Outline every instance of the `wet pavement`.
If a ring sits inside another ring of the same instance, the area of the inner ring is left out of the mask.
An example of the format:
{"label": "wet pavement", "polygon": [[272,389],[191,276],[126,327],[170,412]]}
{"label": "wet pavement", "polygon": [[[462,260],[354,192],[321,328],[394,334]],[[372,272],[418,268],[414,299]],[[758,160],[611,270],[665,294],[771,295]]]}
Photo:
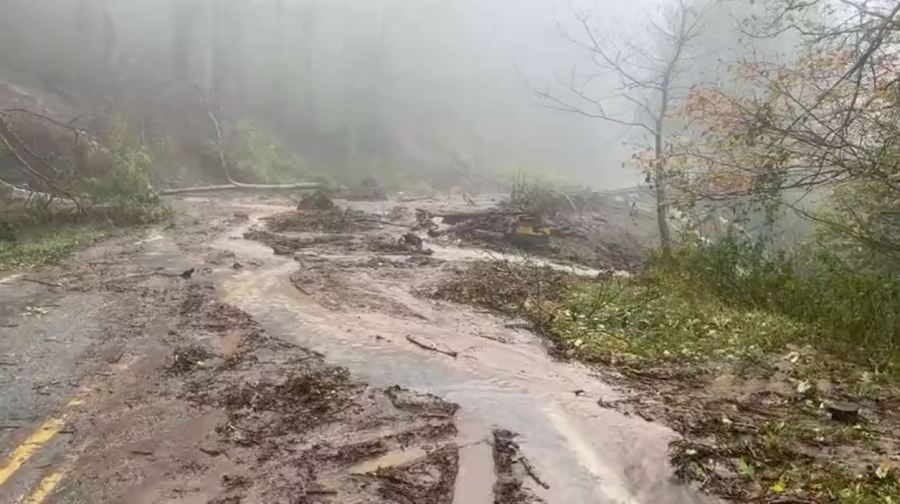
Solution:
{"label": "wet pavement", "polygon": [[[262,269],[242,272],[224,281],[219,288],[224,300],[250,313],[269,332],[325,354],[328,361],[344,367],[377,387],[396,383],[445,398],[462,406],[459,416],[464,443],[473,446],[464,454],[455,503],[490,502],[492,477],[479,470],[467,471],[466,464],[490,468],[490,451],[477,448],[496,426],[520,433],[523,452],[538,465],[551,487],[540,495],[549,503],[653,503],[657,502],[680,503],[708,502],[708,498],[672,480],[666,447],[676,435],[663,426],[598,407],[597,400],[613,401],[620,395],[584,366],[556,361],[548,355],[539,338],[528,331],[508,327],[508,320],[465,307],[426,299],[412,293],[428,284],[436,272],[421,268],[399,272],[387,269],[353,268],[330,273],[357,293],[343,291],[336,296],[389,299],[397,310],[333,310],[298,291],[289,278],[304,263],[289,257],[273,256],[270,247],[236,239],[244,232],[242,228],[212,245],[263,265]],[[462,261],[493,257],[493,252],[426,244],[436,250],[435,258]],[[425,351],[409,343],[407,335],[434,341],[459,353],[457,358]],[[350,264],[364,260],[365,252],[322,251],[328,260]]]}
{"label": "wet pavement", "polygon": [[[183,236],[178,228],[156,230],[115,250],[146,270],[179,271],[218,254],[227,259],[198,272],[212,278],[219,300],[243,310],[272,337],[324,354],[326,363],[347,368],[353,377],[376,387],[400,386],[441,397],[462,407],[456,415],[459,467],[454,494],[455,504],[493,503],[494,463],[491,446],[493,429],[502,428],[517,433],[521,450],[550,488],[529,484],[547,503],[700,503],[714,500],[674,481],[668,459],[668,444],[676,435],[664,426],[597,406],[597,400],[611,401],[621,396],[589,367],[550,358],[539,337],[506,319],[468,307],[433,300],[423,294],[455,265],[498,255],[492,252],[431,242],[436,264],[410,268],[365,266],[372,252],[327,246],[297,257],[274,255],[270,247],[241,238],[249,227],[261,225],[261,218],[286,208],[274,202],[243,200],[221,204],[207,198],[183,198],[176,203],[180,212],[195,213],[201,233]],[[59,413],[77,392],[78,381],[113,362],[93,350],[110,337],[109,327],[128,333],[128,308],[139,299],[102,290],[78,292],[19,282],[14,278],[0,285],[0,424],[21,418],[22,426],[0,432],[0,459],[11,453],[42,420]],[[42,476],[48,467],[68,463],[74,446],[58,436],[0,488],[0,502],[13,502]],[[407,463],[422,454],[414,447],[353,464],[349,472]],[[291,278],[299,271],[321,276],[321,288],[307,294],[299,290]],[[407,336],[447,348],[458,354],[455,358],[411,344]],[[102,247],[82,253],[82,258],[106,258],[111,249]],[[230,219],[234,213],[248,214],[250,220]],[[211,215],[222,216],[212,225],[203,221]],[[593,275],[596,270],[574,269],[575,273]],[[376,211],[385,206],[366,204]]]}

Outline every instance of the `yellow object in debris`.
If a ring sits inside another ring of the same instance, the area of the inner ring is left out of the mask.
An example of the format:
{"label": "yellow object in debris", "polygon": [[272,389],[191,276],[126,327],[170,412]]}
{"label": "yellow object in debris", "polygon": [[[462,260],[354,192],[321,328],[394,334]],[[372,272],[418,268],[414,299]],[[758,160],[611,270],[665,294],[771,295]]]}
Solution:
{"label": "yellow object in debris", "polygon": [[548,227],[543,227],[537,228],[531,225],[519,225],[516,230],[516,234],[520,235],[543,236],[549,236],[551,233],[551,229]]}

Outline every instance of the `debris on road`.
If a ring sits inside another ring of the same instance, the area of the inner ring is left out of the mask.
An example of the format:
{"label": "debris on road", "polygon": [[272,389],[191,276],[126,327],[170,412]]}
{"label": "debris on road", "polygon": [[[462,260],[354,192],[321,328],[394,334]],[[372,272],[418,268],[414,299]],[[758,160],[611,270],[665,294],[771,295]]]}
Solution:
{"label": "debris on road", "polygon": [[299,211],[307,210],[326,211],[334,210],[336,206],[332,200],[323,191],[319,190],[304,196],[298,204],[297,209]]}
{"label": "debris on road", "polygon": [[447,355],[454,358],[458,357],[458,352],[443,348],[438,347],[436,344],[423,342],[416,338],[410,335],[407,335],[406,338],[409,342],[425,350]]}
{"label": "debris on road", "polygon": [[545,502],[525,485],[525,480],[530,479],[546,490],[549,486],[538,477],[534,468],[520,452],[519,445],[514,441],[516,435],[508,430],[496,429],[493,433],[493,456],[498,479],[494,487],[495,504],[541,504]]}

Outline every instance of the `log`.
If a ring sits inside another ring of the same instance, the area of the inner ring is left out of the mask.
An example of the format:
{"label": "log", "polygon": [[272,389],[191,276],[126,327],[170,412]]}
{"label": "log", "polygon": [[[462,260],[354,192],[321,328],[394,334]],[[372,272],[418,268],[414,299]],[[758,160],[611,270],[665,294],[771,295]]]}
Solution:
{"label": "log", "polygon": [[273,185],[263,184],[247,184],[239,183],[219,185],[202,186],[168,189],[159,191],[160,196],[166,196],[195,193],[217,192],[226,191],[239,191],[243,190],[252,191],[278,191],[301,190],[308,190],[321,189],[323,184],[310,182],[305,183],[285,184],[277,184]]}
{"label": "log", "polygon": [[528,212],[510,210],[490,209],[465,212],[456,212],[434,213],[429,213],[429,217],[438,217],[442,218],[444,223],[449,224],[453,224],[468,220],[499,216],[506,216],[511,217],[524,215],[528,215]]}
{"label": "log", "polygon": [[458,352],[447,349],[443,349],[431,344],[420,341],[410,335],[407,335],[406,338],[409,342],[422,349],[438,353],[449,356],[454,358],[458,358]]}
{"label": "log", "polygon": [[840,403],[829,404],[826,408],[832,420],[842,423],[849,424],[854,424],[858,422],[860,418],[860,407],[854,403],[838,402]]}
{"label": "log", "polygon": [[258,241],[272,247],[277,255],[289,255],[301,249],[319,245],[343,242],[350,242],[354,240],[356,236],[339,234],[333,235],[325,235],[308,238],[291,237],[277,234],[262,230],[251,230],[243,234],[244,238]]}

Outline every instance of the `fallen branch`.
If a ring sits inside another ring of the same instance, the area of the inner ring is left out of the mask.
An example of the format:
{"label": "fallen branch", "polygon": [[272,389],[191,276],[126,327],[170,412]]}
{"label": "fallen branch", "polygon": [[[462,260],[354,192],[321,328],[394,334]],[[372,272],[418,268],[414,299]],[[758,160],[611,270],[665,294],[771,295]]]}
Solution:
{"label": "fallen branch", "polygon": [[26,109],[17,107],[13,108],[4,109],[3,112],[19,113],[33,116],[68,130],[79,136],[82,132],[70,124],[82,116],[78,116],[66,123],[62,122],[49,116]]}
{"label": "fallen branch", "polygon": [[353,235],[340,234],[316,236],[311,238],[298,238],[281,235],[267,231],[257,229],[245,232],[243,238],[259,241],[273,248],[278,255],[288,255],[292,252],[305,248],[319,245],[353,241],[356,237]]}
{"label": "fallen branch", "polygon": [[195,193],[229,191],[241,190],[260,191],[303,190],[321,189],[323,184],[310,182],[290,184],[277,184],[273,185],[263,184],[247,184],[234,182],[224,185],[215,185],[168,189],[159,191],[159,195],[166,196]]}
{"label": "fallen branch", "polygon": [[523,456],[518,460],[522,465],[529,476],[540,486],[545,489],[549,489],[550,485],[542,480],[538,475],[537,471],[527,458]]}
{"label": "fallen branch", "polygon": [[409,225],[373,218],[357,218],[353,221],[361,222],[365,222],[374,223],[404,228],[409,228]]}
{"label": "fallen branch", "polygon": [[[78,200],[71,194],[55,185],[52,181],[37,170],[23,157],[19,151],[13,144],[9,137],[15,137],[7,124],[4,117],[0,114],[0,138],[21,165],[19,168],[23,173],[39,180],[51,190],[60,195],[64,196],[73,202],[77,209],[81,208]],[[5,186],[9,184],[4,182]],[[33,193],[37,195],[42,193]]]}
{"label": "fallen branch", "polygon": [[511,217],[523,215],[528,215],[528,212],[517,211],[513,210],[488,209],[484,210],[479,210],[468,212],[429,213],[429,217],[438,217],[442,218],[444,223],[448,224],[452,224],[467,220],[478,219],[497,216],[507,216]]}
{"label": "fallen branch", "polygon": [[234,185],[237,184],[231,176],[226,157],[225,152],[223,135],[221,125],[216,116],[209,101],[209,97],[204,95],[203,91],[199,85],[194,85],[194,88],[201,103],[204,108],[211,123],[214,127],[216,135],[216,140],[217,152],[221,168],[228,182]]}
{"label": "fallen branch", "polygon": [[42,285],[55,288],[64,288],[64,286],[58,283],[23,277],[18,279],[23,282],[28,282]]}
{"label": "fallen branch", "polygon": [[458,353],[454,351],[441,349],[429,344],[423,343],[417,340],[413,337],[407,334],[406,339],[413,344],[423,349],[434,352],[450,356],[451,357],[456,358],[458,357]]}
{"label": "fallen branch", "polygon": [[179,273],[175,273],[160,271],[147,272],[131,274],[111,279],[104,280],[102,284],[108,284],[115,281],[117,283],[126,280],[142,278],[148,278],[154,276],[159,276],[169,278],[181,278],[186,280],[190,279],[195,271],[194,267]]}
{"label": "fallen branch", "polygon": [[434,196],[424,196],[420,197],[402,197],[398,199],[399,202],[404,203],[423,201],[430,201],[437,200],[438,198]]}

